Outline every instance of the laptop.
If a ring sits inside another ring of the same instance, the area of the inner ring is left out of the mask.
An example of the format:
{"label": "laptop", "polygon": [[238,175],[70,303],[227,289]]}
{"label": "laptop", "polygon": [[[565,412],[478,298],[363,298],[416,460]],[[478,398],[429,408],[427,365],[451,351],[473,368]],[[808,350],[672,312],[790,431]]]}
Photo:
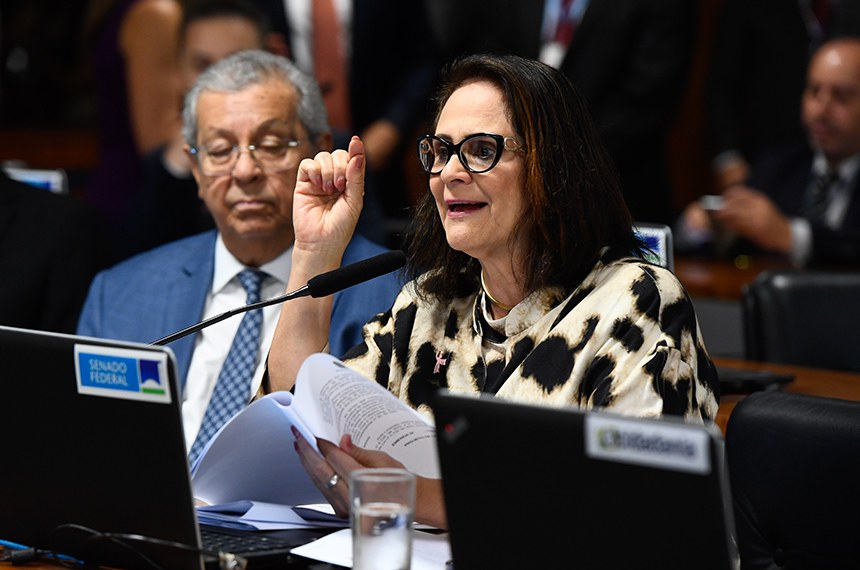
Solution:
{"label": "laptop", "polygon": [[69,194],[69,189],[68,178],[64,169],[36,169],[23,167],[5,166],[4,170],[9,177],[18,181],[58,194]]}
{"label": "laptop", "polygon": [[634,232],[644,243],[647,249],[646,254],[646,259],[653,263],[674,271],[674,248],[671,228],[668,225],[638,222],[634,224]]}
{"label": "laptop", "polygon": [[678,421],[639,419],[607,413],[524,405],[486,397],[471,397],[440,392],[434,405],[438,445],[454,570],[525,568],[576,568],[581,570],[627,568],[726,570],[736,567],[732,511],[723,455],[723,440],[716,427],[693,426]]}
{"label": "laptop", "polygon": [[[27,546],[47,549],[98,564],[128,568],[217,568],[217,559],[211,555],[200,556],[201,532],[197,522],[185,446],[174,356],[170,348],[13,328],[0,326],[0,437],[4,439],[3,466],[0,472],[0,539]],[[315,531],[280,531],[274,539],[270,533],[244,533],[207,529],[217,538],[228,537],[235,554],[248,558],[250,569],[284,565],[290,559],[289,549],[321,536]],[[124,537],[114,538],[107,533],[134,534],[162,541],[160,545]]]}

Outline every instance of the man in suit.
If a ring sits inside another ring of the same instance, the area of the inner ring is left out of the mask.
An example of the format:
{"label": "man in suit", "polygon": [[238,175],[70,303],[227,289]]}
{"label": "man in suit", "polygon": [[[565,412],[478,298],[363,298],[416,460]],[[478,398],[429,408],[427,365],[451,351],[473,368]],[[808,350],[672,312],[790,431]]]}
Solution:
{"label": "man in suit", "polygon": [[[266,272],[259,298],[264,299],[283,293],[289,278],[293,240],[292,201],[299,161],[331,147],[331,137],[317,84],[285,58],[261,51],[244,51],[220,61],[202,74],[186,99],[183,132],[200,196],[214,218],[218,229],[180,240],[136,256],[95,277],[77,331],[86,335],[149,342],[202,320],[247,303],[240,274],[251,268]],[[229,319],[173,343],[183,390],[183,417],[189,450],[199,433],[209,406],[218,403],[213,396],[224,363],[240,327],[240,319]],[[338,357],[359,340],[362,325],[377,313],[388,309],[400,287],[391,274],[335,294],[328,350]],[[245,400],[261,386],[266,354],[280,309],[279,305],[263,309],[262,341],[255,355],[256,369]],[[344,265],[378,254],[384,249],[356,234],[341,260]]]}
{"label": "man in suit", "polygon": [[510,53],[541,60],[559,69],[569,77],[586,98],[602,139],[617,167],[627,203],[637,221],[669,223],[674,218],[667,162],[667,142],[670,127],[679,107],[688,73],[696,25],[696,2],[679,0],[496,0],[488,11],[486,2],[448,2],[444,20],[457,29],[447,32],[452,39],[446,50],[455,53],[484,50]]}
{"label": "man in suit", "polygon": [[87,290],[94,275],[113,261],[105,221],[95,210],[83,202],[14,180],[0,167],[0,268],[0,325],[70,333],[74,331]]}
{"label": "man in suit", "polygon": [[725,0],[717,21],[705,89],[705,116],[715,184],[717,192],[742,182],[750,175],[750,169],[761,153],[778,146],[804,143],[806,138],[798,116],[810,55],[824,42],[831,38],[860,33],[860,3],[851,1],[823,0],[789,1],[781,0]]}
{"label": "man in suit", "polygon": [[[802,98],[802,121],[809,140],[809,145],[776,146],[760,154],[746,183],[732,186],[723,192],[723,207],[712,214],[717,223],[758,248],[788,257],[798,266],[844,265],[857,266],[860,262],[860,201],[857,197],[860,166],[860,38],[843,38],[826,41],[812,57]],[[694,206],[685,214],[686,225],[695,229],[709,226],[700,207]]]}

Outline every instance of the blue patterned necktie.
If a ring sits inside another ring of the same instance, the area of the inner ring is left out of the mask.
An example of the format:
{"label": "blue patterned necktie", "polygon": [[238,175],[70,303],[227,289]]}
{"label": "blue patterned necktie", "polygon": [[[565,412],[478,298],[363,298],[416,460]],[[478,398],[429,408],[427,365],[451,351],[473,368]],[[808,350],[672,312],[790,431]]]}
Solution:
{"label": "blue patterned necktie", "polygon": [[[189,459],[192,464],[210,439],[222,425],[247,404],[250,398],[250,385],[257,363],[257,355],[263,318],[262,309],[256,309],[245,313],[233,341],[218,378],[217,383],[207,408],[198,434],[189,454]],[[247,293],[246,304],[260,302],[260,288],[265,273],[250,269],[245,269],[237,275]]]}

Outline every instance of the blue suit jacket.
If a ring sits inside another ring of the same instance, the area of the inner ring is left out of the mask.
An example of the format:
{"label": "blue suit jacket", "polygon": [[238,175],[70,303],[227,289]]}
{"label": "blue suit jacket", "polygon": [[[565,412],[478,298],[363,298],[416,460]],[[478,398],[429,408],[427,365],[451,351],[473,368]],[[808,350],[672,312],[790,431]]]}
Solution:
{"label": "blue suit jacket", "polygon": [[[203,318],[204,303],[213,279],[216,232],[210,231],[171,243],[134,257],[98,274],[91,285],[76,332],[82,335],[148,343],[194,324]],[[335,294],[329,342],[331,354],[339,356],[361,341],[361,327],[376,314],[388,310],[400,288],[398,280],[392,273]],[[349,264],[386,251],[380,246],[356,234],[344,253],[343,264]],[[169,344],[176,356],[181,387],[184,388],[196,336],[190,335]]]}

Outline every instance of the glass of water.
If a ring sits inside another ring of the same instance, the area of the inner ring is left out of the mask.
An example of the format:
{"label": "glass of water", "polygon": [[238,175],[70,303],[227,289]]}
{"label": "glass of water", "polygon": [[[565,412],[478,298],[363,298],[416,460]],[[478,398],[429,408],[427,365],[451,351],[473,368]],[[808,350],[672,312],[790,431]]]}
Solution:
{"label": "glass of water", "polygon": [[415,475],[403,469],[389,468],[372,468],[353,471],[350,476],[351,522],[353,546],[353,570],[410,570],[412,543],[411,527],[414,518],[415,498]]}

